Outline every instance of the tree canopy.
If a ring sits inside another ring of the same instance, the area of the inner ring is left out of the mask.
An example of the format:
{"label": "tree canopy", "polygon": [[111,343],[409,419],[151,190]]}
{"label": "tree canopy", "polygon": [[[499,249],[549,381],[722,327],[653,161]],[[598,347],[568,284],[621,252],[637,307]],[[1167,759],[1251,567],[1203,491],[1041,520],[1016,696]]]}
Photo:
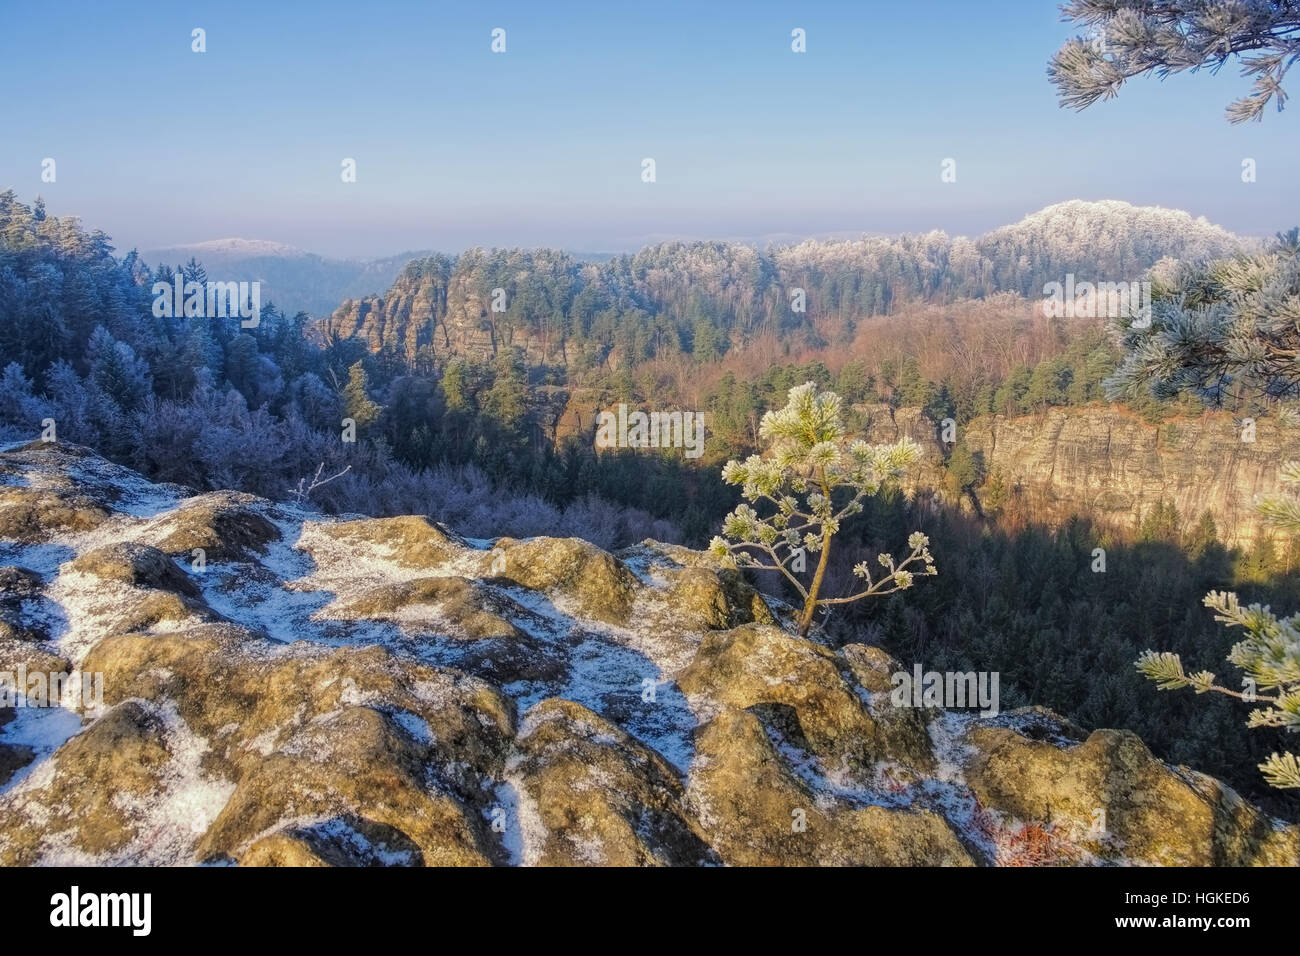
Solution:
{"label": "tree canopy", "polygon": [[1300,4],[1292,0],[1071,0],[1061,6],[1063,18],[1089,28],[1089,34],[1066,42],[1051,59],[1047,73],[1060,94],[1061,105],[1080,110],[1115,96],[1129,78],[1151,74],[1163,79],[1173,74],[1208,69],[1215,72],[1232,59],[1240,63],[1243,76],[1253,79],[1252,92],[1230,103],[1225,114],[1232,123],[1260,120],[1271,101],[1281,112],[1287,99],[1282,80],[1300,56]]}
{"label": "tree canopy", "polygon": [[1152,272],[1152,320],[1146,327],[1125,320],[1117,330],[1126,356],[1105,385],[1113,398],[1134,398],[1146,392],[1162,400],[1190,392],[1210,405],[1221,405],[1229,395],[1242,392],[1267,401],[1289,401],[1300,395],[1300,229],[1277,235],[1276,243],[1264,253],[1202,263],[1161,262]]}

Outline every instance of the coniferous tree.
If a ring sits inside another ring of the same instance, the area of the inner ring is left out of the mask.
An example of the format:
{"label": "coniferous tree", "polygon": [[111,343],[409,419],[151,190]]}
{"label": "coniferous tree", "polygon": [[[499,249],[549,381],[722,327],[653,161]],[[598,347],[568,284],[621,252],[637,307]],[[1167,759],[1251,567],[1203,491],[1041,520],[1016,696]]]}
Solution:
{"label": "coniferous tree", "polygon": [[353,419],[359,431],[374,423],[379,417],[381,408],[370,399],[368,377],[362,362],[358,361],[349,367],[348,380],[342,391],[343,408],[345,417]]}
{"label": "coniferous tree", "polygon": [[189,261],[182,266],[179,271],[182,273],[183,281],[187,284],[191,282],[195,282],[205,286],[207,279],[207,273],[205,268],[192,256]]}
{"label": "coniferous tree", "polygon": [[1287,98],[1282,83],[1300,48],[1300,7],[1292,0],[1070,0],[1062,6],[1064,18],[1089,28],[1092,35],[1068,41],[1053,57],[1047,72],[1061,95],[1061,105],[1081,109],[1114,96],[1126,80],[1140,75],[1164,76],[1207,68],[1216,71],[1232,59],[1239,60],[1243,75],[1254,80],[1252,93],[1229,104],[1226,116],[1234,123],[1260,119],[1271,101],[1281,111]]}
{"label": "coniferous tree", "polygon": [[[834,536],[845,520],[863,511],[863,501],[895,483],[919,457],[919,447],[907,439],[892,445],[870,445],[862,440],[846,441],[840,397],[831,392],[817,392],[816,383],[808,382],[789,390],[787,406],[764,415],[759,435],[770,443],[770,458],[753,455],[743,462],[730,460],[721,472],[725,483],[741,486],[745,501],[724,519],[721,535],[714,538],[709,549],[720,558],[731,554],[738,566],[780,572],[804,601],[798,624],[799,636],[807,635],[817,610],[911,588],[915,576],[937,574],[925,535],[915,531],[908,539],[910,553],[899,562],[887,552],[877,555],[884,572],[876,579],[865,561],[853,567],[853,574],[865,585],[859,593],[837,598],[820,597]],[[799,557],[817,555],[817,566],[807,587],[796,575]],[[771,513],[761,517],[753,506],[757,503]]]}
{"label": "coniferous tree", "polygon": [[124,412],[131,412],[139,408],[151,390],[151,377],[147,364],[139,359],[129,345],[116,339],[102,326],[97,326],[90,338],[87,351],[90,367],[90,380]]}
{"label": "coniferous tree", "polygon": [[1140,398],[1144,393],[1166,401],[1188,393],[1212,405],[1223,405],[1229,398],[1242,396],[1272,402],[1300,397],[1300,256],[1289,234],[1278,236],[1271,249],[1261,254],[1201,264],[1167,263],[1152,271],[1152,315],[1149,324],[1135,324],[1130,318],[1117,322],[1116,331],[1125,355],[1115,373],[1104,383],[1112,398]]}

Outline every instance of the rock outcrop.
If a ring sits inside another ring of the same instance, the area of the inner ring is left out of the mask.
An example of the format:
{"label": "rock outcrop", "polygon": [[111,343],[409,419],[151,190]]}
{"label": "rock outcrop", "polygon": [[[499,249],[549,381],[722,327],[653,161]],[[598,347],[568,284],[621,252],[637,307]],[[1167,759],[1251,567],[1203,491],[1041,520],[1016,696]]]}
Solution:
{"label": "rock outcrop", "polygon": [[[766,601],[732,569],[705,554],[649,541],[612,555],[576,538],[469,542],[423,518],[333,520],[251,496],[223,493],[187,497],[72,447],[35,445],[0,453],[0,512],[13,511],[0,543],[0,865],[235,863],[248,866],[478,865],[1031,865],[1064,864],[1297,865],[1300,830],[1265,816],[1214,779],[1159,762],[1133,734],[1099,729],[1090,735],[1041,710],[1024,710],[984,719],[970,713],[896,706],[889,677],[902,667],[881,649],[855,643],[837,651],[783,629],[790,610]],[[20,667],[54,687],[75,675],[94,675],[101,694],[73,696],[12,686]]]}
{"label": "rock outcrop", "polygon": [[491,253],[471,249],[453,261],[441,255],[409,262],[385,294],[345,300],[321,326],[328,336],[361,338],[372,352],[390,351],[414,363],[433,355],[491,359],[504,350],[520,347],[531,364],[567,363],[562,326],[532,319],[535,314],[560,314],[559,304],[538,302],[534,281],[549,281],[562,288],[573,282],[579,267],[568,255],[548,250],[495,250]]}
{"label": "rock outcrop", "polygon": [[[1157,504],[1173,504],[1189,528],[1206,511],[1214,518],[1220,541],[1231,546],[1249,546],[1268,534],[1253,507],[1255,496],[1280,491],[1279,468],[1284,461],[1300,459],[1300,427],[1280,423],[1276,418],[1261,418],[1250,428],[1223,412],[1153,424],[1121,405],[1050,408],[1040,415],[1018,417],[984,416],[957,430],[957,439],[970,451],[988,480],[996,477],[1027,519],[1049,524],[1058,523],[1080,514],[1132,534]],[[943,487],[943,462],[952,445],[941,445],[942,429],[919,410],[875,405],[857,407],[866,420],[868,441],[885,442],[908,436],[921,443],[926,456],[910,477],[913,488],[934,489]],[[981,505],[989,499],[988,481],[974,493]]]}

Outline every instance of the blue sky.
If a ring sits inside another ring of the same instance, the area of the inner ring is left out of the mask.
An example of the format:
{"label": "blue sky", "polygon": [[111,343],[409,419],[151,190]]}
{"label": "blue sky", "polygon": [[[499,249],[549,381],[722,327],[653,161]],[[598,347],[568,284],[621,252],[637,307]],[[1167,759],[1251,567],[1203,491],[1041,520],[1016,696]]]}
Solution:
{"label": "blue sky", "polygon": [[[0,185],[110,233],[123,251],[236,236],[280,241],[325,254],[375,256],[421,247],[455,251],[470,245],[551,245],[582,251],[622,250],[668,236],[767,240],[811,235],[914,232],[935,228],[973,235],[1058,200],[1111,198],[1181,208],[1243,233],[1266,234],[1299,222],[1300,117],[1294,109],[1241,128],[1227,125],[1222,109],[1248,86],[1235,71],[1134,81],[1116,99],[1080,114],[1060,109],[1044,71],[1051,53],[1073,32],[1052,3],[1038,0],[685,3],[538,3],[337,2],[9,4],[0,15]],[[807,33],[807,53],[791,53],[790,32],[799,26]],[[1241,183],[1241,158],[1257,160],[1258,182]],[[342,158],[357,160],[357,183],[340,182]],[[207,53],[190,52],[192,28],[206,29]],[[940,182],[940,162],[957,160],[957,183]],[[489,51],[494,27],[506,29],[507,53]],[[57,161],[57,183],[39,181],[44,157]],[[642,158],[656,160],[657,183],[641,182]]]}

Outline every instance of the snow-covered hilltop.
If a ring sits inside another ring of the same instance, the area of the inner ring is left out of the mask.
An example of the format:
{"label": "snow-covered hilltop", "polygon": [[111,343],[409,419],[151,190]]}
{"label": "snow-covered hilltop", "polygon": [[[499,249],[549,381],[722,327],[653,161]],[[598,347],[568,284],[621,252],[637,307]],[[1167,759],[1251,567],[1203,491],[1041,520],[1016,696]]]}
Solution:
{"label": "snow-covered hilltop", "polygon": [[1118,200],[1087,201],[1070,200],[1033,212],[1020,221],[983,234],[975,243],[981,255],[991,264],[1000,288],[1033,296],[1041,294],[1038,275],[1075,273],[1094,280],[1115,281],[1139,274],[1163,257],[1191,260],[1217,259],[1255,248],[1258,244],[1184,211],[1150,206],[1137,206]]}
{"label": "snow-covered hilltop", "polygon": [[777,607],[707,555],[651,541],[612,555],[579,539],[465,540],[421,517],[333,520],[248,495],[158,486],[77,446],[36,443],[0,454],[0,673],[102,675],[102,707],[42,708],[31,684],[21,706],[0,709],[0,863],[481,864],[1288,864],[1300,862],[1300,831],[1262,815],[1213,778],[1160,763],[1132,733],[1102,730],[1089,735],[1039,708],[993,716],[894,705],[889,676],[903,667],[878,648],[853,643],[838,651],[791,636]]}
{"label": "snow-covered hilltop", "polygon": [[167,253],[173,255],[192,255],[196,257],[213,256],[252,257],[257,256],[275,256],[293,258],[309,255],[309,253],[288,244],[267,240],[232,237],[170,247],[159,250],[150,250],[149,255]]}

